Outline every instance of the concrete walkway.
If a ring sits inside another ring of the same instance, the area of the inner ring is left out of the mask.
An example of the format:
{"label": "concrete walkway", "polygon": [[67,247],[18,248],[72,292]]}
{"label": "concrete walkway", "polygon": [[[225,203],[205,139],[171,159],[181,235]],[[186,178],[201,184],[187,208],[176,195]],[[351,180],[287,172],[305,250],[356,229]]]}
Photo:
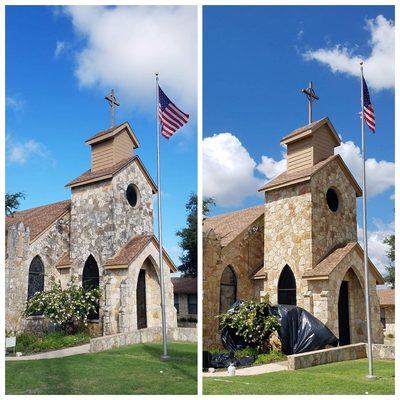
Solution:
{"label": "concrete walkway", "polygon": [[[288,370],[288,365],[287,361],[283,361],[279,362],[260,365],[236,369],[236,376],[246,376],[263,374],[273,372],[284,371]],[[227,369],[219,370],[213,373],[207,372],[203,373],[203,377],[229,377],[228,374]]]}
{"label": "concrete walkway", "polygon": [[15,356],[9,357],[5,357],[5,361],[11,361],[34,360],[45,359],[60,358],[75,355],[89,353],[90,349],[90,344],[88,343],[83,345],[65,348],[63,349],[34,354],[17,357]]}

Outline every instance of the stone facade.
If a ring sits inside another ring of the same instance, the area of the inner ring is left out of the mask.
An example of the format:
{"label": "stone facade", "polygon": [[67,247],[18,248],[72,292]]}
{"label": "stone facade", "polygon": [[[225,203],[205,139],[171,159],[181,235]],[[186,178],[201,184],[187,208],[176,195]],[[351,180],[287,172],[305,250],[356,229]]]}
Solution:
{"label": "stone facade", "polygon": [[[41,317],[22,318],[28,294],[28,280],[30,264],[35,256],[40,256],[44,266],[44,289],[48,288],[51,276],[60,281],[64,287],[74,274],[81,283],[86,262],[91,255],[97,263],[101,296],[100,300],[99,319],[90,322],[90,330],[97,335],[106,335],[131,332],[137,330],[137,304],[136,297],[139,272],[145,270],[145,298],[147,327],[155,328],[161,326],[160,283],[159,250],[153,235],[153,195],[156,190],[153,182],[137,156],[132,156],[100,171],[89,171],[70,183],[71,191],[71,202],[65,202],[68,206],[68,211],[62,215],[55,214],[48,227],[31,239],[29,225],[35,224],[35,230],[40,224],[40,219],[49,218],[58,203],[17,213],[15,221],[27,221],[14,223],[12,219],[7,219],[6,270],[6,332],[15,332],[26,330],[31,326],[38,330],[46,330],[47,322]],[[164,275],[167,325],[172,328],[177,326],[176,313],[173,302],[173,288],[170,276],[170,269],[176,269],[168,256],[164,253]],[[128,132],[131,138],[135,136],[128,123],[115,128],[115,135],[111,129],[95,136],[112,142],[115,136]],[[144,246],[126,250],[126,246],[135,238],[141,237],[154,238]],[[126,192],[128,185],[134,185],[137,198],[137,203],[133,207],[128,201]],[[126,262],[122,265],[107,266],[107,261],[123,251]],[[134,138],[132,146],[138,147],[138,141]],[[109,154],[103,156],[109,161]],[[59,265],[62,259],[68,260]]]}
{"label": "stone facade", "polygon": [[220,312],[220,284],[222,273],[227,266],[231,266],[236,276],[237,284],[236,299],[260,299],[260,292],[255,289],[255,282],[252,278],[255,271],[263,265],[263,243],[264,221],[262,216],[248,226],[250,227],[242,232],[231,242],[225,247],[221,246],[220,239],[211,231],[205,234],[203,242],[203,344],[205,348],[221,346],[220,341],[218,322],[216,317]]}
{"label": "stone facade", "polygon": [[[357,241],[357,222],[356,217],[357,199],[361,194],[361,190],[341,158],[334,154],[334,146],[338,145],[339,139],[330,122],[327,118],[295,131],[284,139],[292,149],[303,148],[302,152],[292,156],[296,166],[280,175],[259,190],[265,191],[265,206],[262,221],[263,238],[250,238],[252,252],[250,258],[246,250],[248,245],[242,232],[225,245],[220,244],[232,233],[235,221],[242,226],[244,214],[232,213],[232,219],[222,216],[212,218],[204,224],[203,257],[203,290],[204,294],[203,313],[203,335],[205,348],[221,346],[217,320],[221,275],[224,269],[229,265],[234,269],[237,279],[237,299],[260,299],[267,295],[273,305],[278,303],[280,279],[284,270],[293,273],[295,287],[291,289],[291,303],[306,309],[322,321],[339,337],[339,318],[349,319],[349,343],[365,342],[367,337],[366,324],[363,252]],[[373,341],[381,344],[383,338],[376,284],[384,281],[376,269],[370,262],[369,285]],[[339,316],[339,295],[342,282],[346,282],[348,289],[348,317]],[[332,141],[322,141],[326,148],[323,152],[313,147],[319,141],[321,134],[330,136]],[[336,209],[328,200],[328,189],[336,195]],[[304,164],[301,157],[316,152],[321,156],[315,160],[311,156]],[[246,229],[251,232],[254,221],[249,217]],[[263,269],[258,274],[255,269],[256,265],[262,265]]]}

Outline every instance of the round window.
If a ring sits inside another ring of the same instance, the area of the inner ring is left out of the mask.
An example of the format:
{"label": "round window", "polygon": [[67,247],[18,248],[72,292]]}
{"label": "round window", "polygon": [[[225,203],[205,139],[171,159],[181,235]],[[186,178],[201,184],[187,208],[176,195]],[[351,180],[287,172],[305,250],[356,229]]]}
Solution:
{"label": "round window", "polygon": [[129,184],[126,190],[126,197],[129,203],[132,207],[135,207],[137,205],[139,196],[137,187],[133,184]]}
{"label": "round window", "polygon": [[328,206],[331,211],[335,212],[338,210],[339,204],[339,199],[338,195],[334,189],[330,188],[327,192],[326,195],[326,199]]}

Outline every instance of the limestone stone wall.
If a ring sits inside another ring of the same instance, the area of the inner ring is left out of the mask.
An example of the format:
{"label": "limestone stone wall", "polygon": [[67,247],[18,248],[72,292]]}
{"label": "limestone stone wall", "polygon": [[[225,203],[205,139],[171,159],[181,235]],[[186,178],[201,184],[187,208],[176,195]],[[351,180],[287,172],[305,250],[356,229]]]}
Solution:
{"label": "limestone stone wall", "polygon": [[[231,242],[225,247],[221,247],[220,239],[216,237],[213,231],[204,233],[203,248],[203,343],[205,348],[210,348],[221,347],[218,323],[216,316],[219,314],[220,296],[220,282],[222,274],[225,268],[229,266],[234,270],[237,281],[237,299],[257,299],[254,289],[254,280],[252,280],[252,276],[255,271],[263,265],[263,237],[264,227],[263,216],[250,225],[250,227]],[[254,233],[250,233],[253,227],[259,227]]]}
{"label": "limestone stone wall", "polygon": [[[160,327],[147,328],[128,333],[115,334],[92,339],[90,342],[90,353],[98,352],[133,344],[141,343],[158,342],[162,342],[162,331]],[[174,327],[176,328],[169,327],[167,330],[167,339],[170,341],[188,342],[197,343],[197,328],[190,328]]]}
{"label": "limestone stone wall", "polygon": [[[112,180],[83,186],[72,189],[71,198],[71,258],[74,262],[76,271],[81,275],[85,261],[91,253],[94,256],[100,268],[100,275],[102,275],[101,266],[133,237],[144,233],[153,234],[152,191],[142,172],[135,163],[131,163],[114,176]],[[126,188],[131,182],[138,187],[139,197],[138,204],[134,207],[130,206],[126,198]]]}
{"label": "limestone stone wall", "polygon": [[[316,266],[335,246],[345,244],[351,241],[357,241],[356,200],[356,195],[355,190],[339,165],[337,160],[333,160],[312,176],[310,184],[311,190],[312,211],[311,215],[312,237],[312,267]],[[335,212],[331,211],[327,204],[326,197],[326,193],[329,188],[333,188],[339,196],[339,209]]]}
{"label": "limestone stone wall", "polygon": [[41,319],[36,317],[26,319],[21,316],[25,308],[28,292],[28,287],[29,267],[32,260],[37,254],[42,260],[45,272],[44,283],[45,290],[49,286],[50,278],[54,277],[57,282],[63,278],[55,267],[56,263],[69,248],[70,215],[66,214],[34,240],[30,242],[30,236],[29,229],[21,222],[11,226],[8,230],[7,235],[7,241],[5,273],[6,332],[17,332],[23,329],[30,329],[29,325],[33,325],[32,329],[36,330],[41,328],[37,326],[45,322]]}
{"label": "limestone stone wall", "polygon": [[332,348],[325,349],[288,356],[288,370],[295,370],[329,363],[338,362],[363,358],[367,356],[365,343],[358,343],[350,345]]}
{"label": "limestone stone wall", "polygon": [[310,186],[308,182],[300,184],[282,188],[266,193],[265,205],[264,254],[264,265],[267,271],[267,278],[264,282],[264,293],[268,293],[272,303],[277,303],[277,289],[279,277],[286,264],[292,269],[298,285],[296,289],[297,305],[303,308],[304,302],[303,296],[307,291],[307,283],[301,279],[304,271],[312,267],[311,245],[312,239],[312,229],[311,225],[312,211],[312,199]]}
{"label": "limestone stone wall", "polygon": [[[332,273],[329,280],[309,281],[308,283],[312,301],[312,307],[307,309],[329,327],[337,337],[339,333],[338,310],[338,303],[340,287],[343,280],[349,281],[349,289],[350,337],[351,343],[365,342],[367,339],[364,286],[363,260],[357,252],[354,250],[343,259]],[[370,271],[369,276],[369,288],[370,296],[371,318],[374,343],[383,343],[383,332],[380,320],[379,301],[376,290],[376,282],[374,277]]]}
{"label": "limestone stone wall", "polygon": [[[130,265],[128,269],[121,269],[107,270],[105,274],[103,293],[104,303],[104,321],[103,334],[108,335],[118,333],[125,333],[137,330],[137,306],[136,291],[138,278],[140,269],[146,269],[146,297],[147,327],[154,327],[161,326],[161,306],[160,283],[160,269],[158,263],[158,250],[154,244],[150,243],[134,261]],[[173,300],[173,287],[169,269],[164,261],[164,277],[166,308],[166,316],[167,326],[173,327],[177,327],[177,318],[176,311]]]}

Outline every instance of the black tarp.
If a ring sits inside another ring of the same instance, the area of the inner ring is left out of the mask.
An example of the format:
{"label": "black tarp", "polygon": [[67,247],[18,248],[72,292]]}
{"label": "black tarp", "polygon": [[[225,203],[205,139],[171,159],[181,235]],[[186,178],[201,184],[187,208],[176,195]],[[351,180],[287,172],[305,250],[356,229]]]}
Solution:
{"label": "black tarp", "polygon": [[[321,349],[328,345],[333,346],[338,346],[338,340],[331,330],[315,317],[305,310],[299,307],[290,305],[276,305],[270,307],[270,313],[278,318],[281,326],[278,333],[282,344],[282,352],[287,355],[301,353]],[[236,335],[232,329],[228,328],[224,328],[221,333],[221,341],[225,348],[231,351],[240,350],[248,346],[242,337]],[[240,300],[233,304],[227,313],[234,313],[244,301]]]}
{"label": "black tarp", "polygon": [[299,307],[291,305],[277,305],[270,307],[271,314],[277,316],[281,326],[278,333],[282,344],[282,352],[287,355],[297,354],[322,349],[328,346],[338,346],[338,339],[328,327],[307,311]]}

